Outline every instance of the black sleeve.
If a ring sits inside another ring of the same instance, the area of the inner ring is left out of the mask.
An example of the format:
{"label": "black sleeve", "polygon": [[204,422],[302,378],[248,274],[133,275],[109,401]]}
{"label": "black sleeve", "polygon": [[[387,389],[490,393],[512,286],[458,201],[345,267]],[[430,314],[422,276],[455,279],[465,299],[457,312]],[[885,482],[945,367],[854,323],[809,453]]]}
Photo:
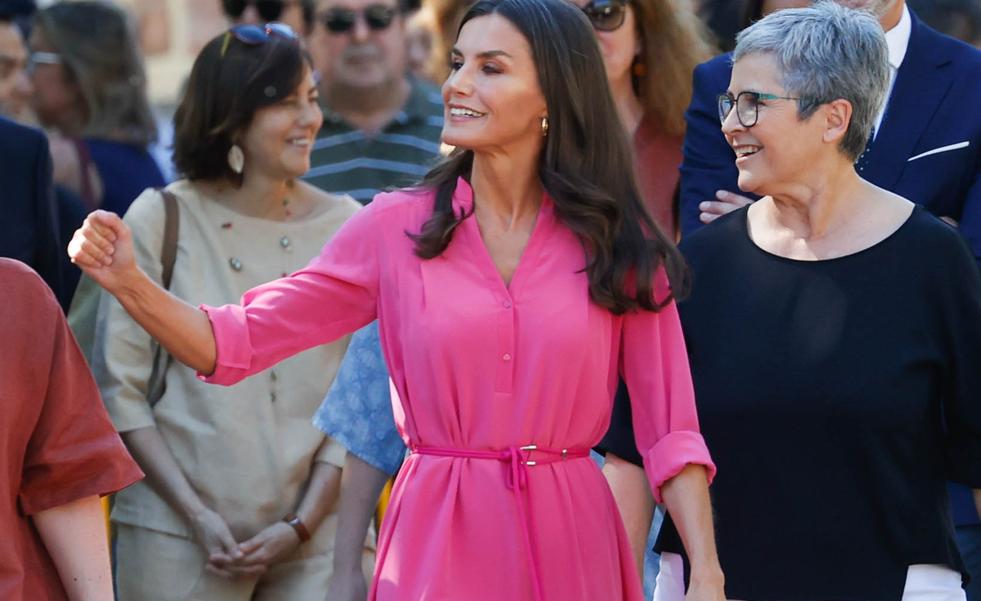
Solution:
{"label": "black sleeve", "polygon": [[59,228],[58,213],[52,182],[52,164],[47,139],[42,135],[37,135],[35,150],[32,190],[33,204],[35,208],[35,239],[34,260],[32,266],[53,291],[63,309],[66,310],[70,300],[65,291],[62,270],[62,255],[66,252],[67,241],[62,244]]}
{"label": "black sleeve", "polygon": [[615,398],[610,427],[607,433],[595,449],[602,454],[611,453],[635,465],[643,467],[642,458],[637,448],[633,431],[631,403],[625,383],[620,380]]}
{"label": "black sleeve", "polygon": [[944,412],[946,431],[946,452],[950,479],[974,488],[981,488],[981,274],[965,244],[957,237],[956,246],[951,253],[941,286],[941,318],[944,324],[944,337],[948,368],[945,374],[944,401]]}

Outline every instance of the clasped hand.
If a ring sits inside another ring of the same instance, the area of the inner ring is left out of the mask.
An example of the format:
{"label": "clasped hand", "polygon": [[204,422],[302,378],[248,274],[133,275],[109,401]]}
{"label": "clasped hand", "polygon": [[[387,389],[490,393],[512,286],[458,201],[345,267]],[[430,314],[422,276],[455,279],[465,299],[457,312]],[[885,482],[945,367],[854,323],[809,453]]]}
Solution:
{"label": "clasped hand", "polygon": [[265,573],[270,567],[286,558],[300,546],[300,540],[293,528],[284,522],[277,522],[265,528],[251,538],[241,543],[237,543],[226,523],[216,512],[206,509],[193,519],[195,536],[208,555],[207,571],[226,578],[257,577]]}

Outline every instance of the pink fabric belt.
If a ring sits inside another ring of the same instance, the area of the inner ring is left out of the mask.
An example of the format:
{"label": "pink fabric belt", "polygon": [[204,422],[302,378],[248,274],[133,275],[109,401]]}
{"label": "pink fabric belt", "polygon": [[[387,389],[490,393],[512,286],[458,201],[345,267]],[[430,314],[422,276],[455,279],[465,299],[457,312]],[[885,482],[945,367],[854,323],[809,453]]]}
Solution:
{"label": "pink fabric belt", "polygon": [[529,567],[532,575],[535,601],[544,601],[543,593],[533,544],[532,527],[521,492],[528,485],[527,470],[533,466],[561,462],[569,459],[589,457],[590,453],[589,449],[565,449],[557,450],[540,448],[533,444],[520,447],[513,447],[498,451],[489,451],[453,448],[418,446],[411,446],[411,452],[415,454],[444,457],[494,460],[507,463],[506,482],[508,489],[514,491],[514,497],[524,538]]}

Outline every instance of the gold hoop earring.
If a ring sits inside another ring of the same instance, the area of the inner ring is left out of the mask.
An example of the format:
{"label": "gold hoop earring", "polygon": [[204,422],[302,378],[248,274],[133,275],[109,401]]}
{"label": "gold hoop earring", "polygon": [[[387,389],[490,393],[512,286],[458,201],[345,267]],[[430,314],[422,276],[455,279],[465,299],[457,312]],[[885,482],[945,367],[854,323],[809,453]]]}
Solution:
{"label": "gold hoop earring", "polygon": [[243,151],[237,144],[233,144],[228,152],[227,161],[230,168],[234,173],[239,174],[243,172],[245,159]]}
{"label": "gold hoop earring", "polygon": [[548,132],[549,128],[549,124],[548,117],[542,117],[541,124],[542,137],[547,137]]}

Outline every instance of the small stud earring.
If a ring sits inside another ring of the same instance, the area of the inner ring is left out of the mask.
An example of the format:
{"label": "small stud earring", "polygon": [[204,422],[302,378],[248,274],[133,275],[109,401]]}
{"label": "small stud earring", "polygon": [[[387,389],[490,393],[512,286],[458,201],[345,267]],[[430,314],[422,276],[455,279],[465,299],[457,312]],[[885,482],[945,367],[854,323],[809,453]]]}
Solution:
{"label": "small stud earring", "polygon": [[549,128],[549,124],[548,117],[542,117],[541,124],[542,136],[547,137],[548,132]]}
{"label": "small stud earring", "polygon": [[232,171],[237,174],[242,174],[244,167],[244,154],[241,148],[237,144],[233,144],[228,152],[227,158],[228,164]]}
{"label": "small stud earring", "polygon": [[641,60],[636,60],[632,67],[632,73],[634,77],[641,78],[645,77],[647,73],[647,69],[646,64],[640,61]]}

